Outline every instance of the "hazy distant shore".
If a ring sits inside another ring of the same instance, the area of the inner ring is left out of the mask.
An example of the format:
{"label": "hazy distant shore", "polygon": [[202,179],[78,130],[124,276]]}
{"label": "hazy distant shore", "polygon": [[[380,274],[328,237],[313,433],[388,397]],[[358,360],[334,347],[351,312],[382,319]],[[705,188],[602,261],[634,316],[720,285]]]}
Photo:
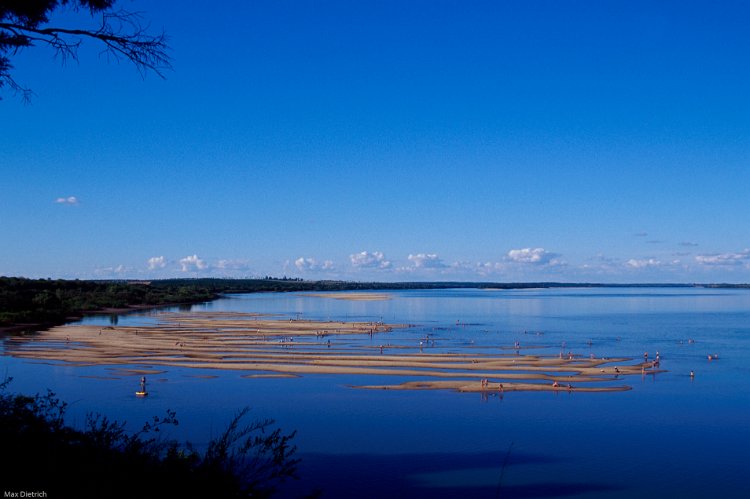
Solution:
{"label": "hazy distant shore", "polygon": [[[424,289],[467,289],[512,290],[558,288],[644,288],[648,287],[750,289],[750,284],[712,283],[599,283],[523,282],[506,283],[492,282],[365,282],[343,281],[307,281],[290,278],[240,279],[208,278],[154,280],[150,281],[118,280],[59,280],[0,277],[0,335],[45,329],[79,319],[87,315],[104,314],[120,314],[143,310],[202,303],[227,294],[265,292],[321,292],[324,297],[328,293],[346,291],[360,292],[371,291],[390,291]],[[360,294],[350,299],[383,299],[383,295],[367,297]]]}

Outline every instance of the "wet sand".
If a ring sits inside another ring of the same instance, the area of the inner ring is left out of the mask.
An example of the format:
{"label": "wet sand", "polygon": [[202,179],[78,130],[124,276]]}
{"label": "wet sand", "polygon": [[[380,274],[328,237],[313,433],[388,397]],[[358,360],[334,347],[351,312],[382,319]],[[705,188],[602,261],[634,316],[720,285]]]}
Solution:
{"label": "wet sand", "polygon": [[[461,392],[499,392],[501,382],[505,391],[618,391],[630,389],[625,385],[612,386],[611,382],[628,376],[659,372],[646,363],[627,358],[586,358],[575,356],[565,358],[527,354],[506,345],[485,347],[498,353],[473,353],[470,347],[452,347],[453,353],[425,353],[422,348],[401,343],[389,345],[394,330],[404,332],[409,325],[360,322],[293,320],[259,314],[207,312],[203,313],[164,313],[159,315],[159,323],[152,326],[111,326],[73,325],[59,326],[33,336],[9,338],[5,352],[16,357],[61,362],[82,366],[104,365],[115,377],[163,373],[157,368],[170,367],[247,371],[245,378],[274,377],[296,377],[307,374],[367,375],[391,376],[412,379],[391,384],[352,386],[363,389],[423,390],[453,390]],[[375,345],[354,340],[363,335],[372,337]]]}
{"label": "wet sand", "polygon": [[363,301],[378,301],[391,300],[392,296],[385,293],[317,293],[313,294],[306,294],[306,296],[335,299],[340,300]]}

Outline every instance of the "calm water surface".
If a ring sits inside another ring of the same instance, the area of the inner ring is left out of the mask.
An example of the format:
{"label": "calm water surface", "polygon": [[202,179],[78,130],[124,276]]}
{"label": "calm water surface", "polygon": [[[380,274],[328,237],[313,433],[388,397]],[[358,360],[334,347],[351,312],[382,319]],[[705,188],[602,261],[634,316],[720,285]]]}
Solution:
{"label": "calm water surface", "polygon": [[[12,389],[23,393],[51,389],[70,403],[69,423],[81,425],[87,412],[99,412],[130,422],[134,427],[169,408],[177,411],[179,423],[170,436],[202,445],[218,433],[236,410],[249,405],[257,417],[273,417],[281,428],[298,431],[295,441],[302,461],[299,480],[282,490],[282,496],[296,497],[317,488],[327,497],[523,497],[746,497],[745,481],[750,430],[750,291],[658,288],[544,290],[441,290],[392,292],[388,301],[352,301],[315,297],[304,293],[236,295],[198,306],[194,310],[274,313],[283,317],[328,320],[380,320],[417,326],[380,336],[335,338],[336,342],[360,346],[388,343],[417,346],[426,333],[437,342],[430,352],[497,351],[497,346],[520,342],[525,352],[556,356],[562,350],[585,355],[642,357],[644,351],[661,353],[663,374],[626,378],[633,391],[614,393],[508,393],[502,398],[442,391],[367,391],[348,388],[351,384],[407,381],[398,377],[312,375],[291,379],[245,379],[242,372],[164,368],[165,373],[151,376],[148,400],[132,397],[139,376],[114,376],[109,368],[52,365],[10,357],[3,342],[2,371],[13,378]],[[158,313],[118,316],[119,325],[158,321]],[[110,317],[90,317],[83,322],[109,324]],[[720,360],[707,361],[708,353],[720,353]],[[211,379],[195,377],[203,374],[218,375]]]}

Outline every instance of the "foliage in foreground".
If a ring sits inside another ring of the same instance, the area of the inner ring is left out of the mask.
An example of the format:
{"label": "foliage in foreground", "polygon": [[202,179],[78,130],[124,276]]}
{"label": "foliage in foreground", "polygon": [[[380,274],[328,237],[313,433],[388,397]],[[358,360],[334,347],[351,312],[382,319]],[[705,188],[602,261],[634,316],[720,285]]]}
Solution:
{"label": "foliage in foreground", "polygon": [[245,424],[248,408],[237,413],[224,433],[210,443],[204,454],[195,450],[189,445],[159,438],[159,431],[164,425],[177,424],[174,413],[169,410],[165,418],[155,418],[134,434],[127,433],[123,424],[100,415],[88,415],[84,431],[65,426],[64,419],[67,404],[61,401],[51,392],[33,397],[8,393],[5,389],[9,380],[0,384],[0,439],[2,443],[0,487],[7,491],[45,491],[50,498],[113,498],[270,497],[280,483],[295,476],[298,459],[293,458],[296,448],[290,444],[295,433],[283,434],[280,429],[272,429],[273,420],[260,420]]}

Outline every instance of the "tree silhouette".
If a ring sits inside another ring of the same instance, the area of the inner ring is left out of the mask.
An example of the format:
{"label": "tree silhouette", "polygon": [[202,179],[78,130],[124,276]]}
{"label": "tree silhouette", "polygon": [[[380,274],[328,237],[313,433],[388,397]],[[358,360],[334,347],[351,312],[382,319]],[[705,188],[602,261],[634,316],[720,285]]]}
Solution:
{"label": "tree silhouette", "polygon": [[64,418],[69,405],[48,390],[46,395],[28,396],[7,391],[11,378],[0,379],[0,440],[3,446],[0,455],[0,483],[6,491],[4,497],[40,497],[40,495],[10,495],[9,490],[46,490],[51,498],[123,498],[158,499],[177,498],[270,498],[286,480],[297,479],[298,460],[293,442],[296,432],[284,433],[269,419],[247,420],[249,408],[241,409],[231,420],[227,428],[201,452],[188,443],[181,443],[162,435],[162,430],[178,423],[175,412],[167,409],[165,417],[154,416],[135,432],[127,431],[126,424],[99,414],[87,414],[83,429],[67,425]]}
{"label": "tree silhouette", "polygon": [[[53,49],[63,61],[69,58],[77,60],[78,49],[85,40],[91,40],[101,44],[103,52],[117,60],[127,60],[133,63],[141,74],[152,72],[163,78],[165,71],[171,68],[170,58],[167,52],[166,37],[163,32],[155,35],[148,33],[148,25],[143,26],[143,17],[138,13],[115,8],[116,0],[0,0],[0,89],[7,87],[27,101],[32,94],[31,90],[18,83],[11,74],[13,67],[9,59],[25,48],[38,45],[45,45]],[[93,29],[77,29],[49,26],[50,14],[66,6],[70,6],[76,11],[85,10],[93,18],[101,17],[99,26]]]}

